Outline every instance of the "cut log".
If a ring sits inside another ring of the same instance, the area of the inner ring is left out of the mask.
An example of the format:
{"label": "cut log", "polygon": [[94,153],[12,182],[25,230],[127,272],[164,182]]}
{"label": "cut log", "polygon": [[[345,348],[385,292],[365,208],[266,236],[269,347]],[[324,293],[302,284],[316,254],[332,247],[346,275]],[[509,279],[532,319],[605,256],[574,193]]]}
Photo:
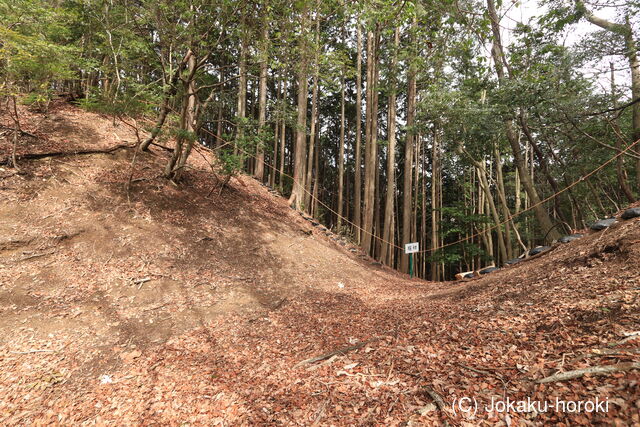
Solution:
{"label": "cut log", "polygon": [[460,280],[468,278],[473,278],[474,276],[474,271],[469,271],[465,272],[462,272],[455,275],[455,279]]}

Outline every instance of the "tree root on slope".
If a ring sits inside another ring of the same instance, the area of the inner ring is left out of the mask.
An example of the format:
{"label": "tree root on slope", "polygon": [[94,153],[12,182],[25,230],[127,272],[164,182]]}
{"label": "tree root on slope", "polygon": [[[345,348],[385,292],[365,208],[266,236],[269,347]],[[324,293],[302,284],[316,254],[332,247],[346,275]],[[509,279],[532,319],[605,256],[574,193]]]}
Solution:
{"label": "tree root on slope", "polygon": [[[135,148],[135,144],[134,146],[126,144],[121,144],[108,149],[81,150],[77,151],[62,151],[43,153],[37,153],[17,155],[15,160],[32,160],[50,157],[59,157],[79,155],[104,154],[109,154],[122,149],[126,149]],[[8,165],[12,163],[11,155],[1,159],[0,160],[0,166]]]}

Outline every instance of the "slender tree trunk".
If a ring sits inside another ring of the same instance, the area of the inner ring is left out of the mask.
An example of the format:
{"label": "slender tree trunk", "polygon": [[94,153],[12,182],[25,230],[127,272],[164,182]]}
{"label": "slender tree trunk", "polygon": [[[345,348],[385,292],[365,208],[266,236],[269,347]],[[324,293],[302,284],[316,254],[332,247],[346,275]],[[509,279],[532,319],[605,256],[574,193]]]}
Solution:
{"label": "slender tree trunk", "polygon": [[496,163],[496,173],[497,189],[501,206],[504,219],[506,221],[504,237],[506,248],[506,257],[508,257],[502,261],[513,258],[513,249],[511,235],[511,227],[512,221],[508,220],[511,216],[507,202],[504,184],[502,161],[502,157],[497,145],[494,148],[494,155]]}
{"label": "slender tree trunk", "polygon": [[[265,18],[263,23],[262,44],[262,56],[260,65],[259,88],[259,105],[258,124],[260,133],[264,136],[265,132],[267,103],[267,87],[268,65],[268,48],[269,38],[267,17],[268,15],[265,10]],[[265,141],[261,139],[257,145],[256,155],[255,178],[261,182],[264,181],[264,147]],[[264,5],[266,10],[268,2],[264,1]]]}
{"label": "slender tree trunk", "polygon": [[[537,220],[542,230],[542,235],[546,235],[549,241],[560,238],[560,234],[553,224],[545,208],[540,203],[540,198],[537,192],[533,181],[528,173],[522,154],[521,148],[511,119],[506,119],[504,122],[506,134],[514,155],[514,160],[524,188],[528,195],[532,204],[535,205],[534,212]],[[493,36],[493,43],[492,54],[499,83],[507,79],[504,72],[504,67],[506,63],[501,41],[499,21],[495,6],[494,0],[487,0],[487,4],[490,18]]]}
{"label": "slender tree trunk", "polygon": [[[314,217],[317,217],[318,207],[318,199],[320,180],[320,171],[319,167],[320,147],[321,149],[319,135],[315,134],[314,137],[315,150],[314,151],[314,166],[315,174],[314,179],[312,208]],[[313,119],[319,127],[319,120],[318,109],[316,109],[316,115]]]}
{"label": "slender tree trunk", "polygon": [[243,35],[241,42],[241,48],[239,62],[239,73],[237,103],[237,125],[235,143],[235,153],[238,154],[241,141],[244,137],[244,129],[245,125],[244,121],[246,116],[247,90],[247,41]]}
{"label": "slender tree trunk", "polygon": [[[484,192],[491,215],[496,225],[501,223],[501,221],[492,195],[487,177],[487,170],[481,162],[477,162],[476,167],[478,168],[481,187]],[[508,259],[504,237],[501,226],[496,226],[496,233],[498,241],[499,253],[502,261]],[[499,262],[501,260],[495,260]]]}
{"label": "slender tree trunk", "polygon": [[[424,172],[427,170],[427,157],[423,151],[421,157],[420,155],[421,161],[422,179],[420,184],[421,202],[421,212],[420,231],[419,236],[422,236],[417,240],[420,242],[421,248],[427,248],[430,241],[430,237],[427,232],[427,198],[427,180]],[[422,264],[422,271],[420,277],[427,278],[427,271],[432,269],[430,265],[427,261],[429,257],[426,255],[433,255],[433,252],[421,254]],[[416,182],[416,186],[418,186],[419,182]],[[418,163],[416,160],[416,168]]]}
{"label": "slender tree trunk", "polygon": [[170,159],[165,168],[164,175],[170,179],[178,179],[186,163],[195,139],[195,131],[197,118],[196,116],[197,102],[195,82],[196,59],[194,55],[190,55],[188,59],[188,76],[184,83],[183,108],[182,107],[180,129],[188,135],[187,137],[183,136],[178,137],[174,150]]}
{"label": "slender tree trunk", "polygon": [[377,83],[376,78],[377,74],[376,70],[377,62],[377,46],[378,28],[374,31],[369,31],[367,35],[367,89],[366,93],[367,103],[366,126],[365,166],[364,189],[363,229],[365,231],[362,237],[362,246],[366,254],[372,254],[372,234],[374,233],[375,185],[377,170],[377,108],[376,101]]}
{"label": "slender tree trunk", "polygon": [[309,207],[312,212],[312,195],[313,173],[315,144],[316,122],[315,118],[317,114],[318,106],[319,72],[319,55],[318,55],[320,31],[319,27],[320,21],[319,16],[316,16],[315,23],[315,43],[314,50],[315,54],[314,61],[314,68],[312,96],[312,106],[309,141],[309,147],[307,159],[307,166],[305,184],[306,191],[304,197],[304,205]]}
{"label": "slender tree trunk", "polygon": [[192,56],[191,50],[189,50],[178,67],[174,70],[164,88],[163,93],[163,98],[159,113],[158,118],[154,127],[147,138],[143,142],[140,147],[141,150],[146,151],[161,131],[170,110],[170,102],[172,97],[176,95],[179,77],[187,63]]}
{"label": "slender tree trunk", "polygon": [[[416,65],[410,62],[407,77],[407,129],[405,139],[404,162],[403,191],[402,242],[403,245],[411,242],[412,231],[411,226],[412,200],[413,154],[415,135],[413,127],[415,119],[416,93]],[[408,272],[409,260],[407,255],[403,253],[401,256],[400,267],[401,271],[406,273]],[[414,19],[411,29],[413,32],[417,27],[417,21]],[[413,47],[413,34],[410,39]]]}
{"label": "slender tree trunk", "polygon": [[[635,202],[636,200],[626,179],[624,167],[624,156],[619,156],[616,160],[616,176],[620,187],[627,200],[631,203]],[[610,64],[611,88],[611,94],[613,107],[617,109],[617,102],[615,80],[615,73],[614,64],[612,61]],[[617,133],[621,135],[619,128],[616,117],[614,117],[611,123]],[[619,152],[622,148],[621,142],[620,138],[615,138],[615,147]]]}
{"label": "slender tree trunk", "polygon": [[[284,117],[281,122],[280,143],[280,147],[279,182],[280,190],[284,192],[284,171],[285,165],[286,143],[286,120]],[[283,88],[282,99],[286,104],[287,98],[287,80],[283,78]]]}
{"label": "slender tree trunk", "polygon": [[[308,209],[304,204],[304,195],[306,171],[306,138],[308,87],[307,60],[308,53],[304,34],[302,35],[300,49],[300,60],[298,74],[297,119],[297,124],[295,132],[293,187],[289,202],[296,210]],[[301,28],[305,31],[309,17],[308,6],[307,4],[302,14]]]}
{"label": "slender tree trunk", "polygon": [[280,128],[279,120],[275,119],[273,131],[274,131],[274,140],[273,144],[272,153],[270,157],[269,180],[269,185],[272,189],[275,187],[275,180],[276,172],[277,158],[279,147],[278,143],[280,138],[279,134]]}
{"label": "slender tree trunk", "polygon": [[438,281],[441,279],[437,260],[436,261],[437,252],[436,248],[439,246],[439,229],[440,225],[438,219],[438,211],[440,207],[438,205],[439,198],[438,191],[438,183],[440,172],[440,158],[439,140],[436,128],[434,128],[431,158],[432,160],[431,183],[431,246],[432,250],[431,273],[431,281]]}
{"label": "slender tree trunk", "polygon": [[[625,17],[625,24],[620,24],[606,20],[594,15],[585,5],[582,0],[575,0],[576,7],[583,15],[587,21],[606,30],[622,36],[624,40],[625,48],[625,53],[628,60],[631,72],[631,84],[632,100],[636,100],[640,98],[640,60],[638,54],[638,48],[637,41],[635,40],[632,26],[628,16]],[[632,108],[632,141],[640,140],[640,103],[635,103]],[[640,194],[640,159],[636,159],[636,189]]]}
{"label": "slender tree trunk", "polygon": [[411,219],[411,228],[412,232],[410,241],[416,242],[418,238],[418,229],[417,225],[418,221],[418,212],[419,204],[418,204],[420,189],[420,180],[421,172],[424,176],[425,171],[421,169],[420,162],[425,156],[424,142],[421,134],[418,133],[415,138],[416,143],[415,148],[415,159],[413,173],[414,173],[413,180],[415,184],[413,187],[413,209]]}
{"label": "slender tree trunk", "polygon": [[[396,80],[392,77],[392,83],[388,103],[388,125],[387,178],[387,186],[384,215],[384,222],[383,239],[387,242],[382,245],[381,261],[389,266],[393,266],[394,240],[394,210],[395,188],[395,154],[396,132]],[[396,27],[394,37],[394,47],[396,51],[399,47],[399,41],[400,37],[399,28]],[[395,75],[397,64],[397,53],[394,52],[391,67],[391,76]]]}
{"label": "slender tree trunk", "polygon": [[[625,42],[628,53],[631,70],[632,86],[632,99],[636,100],[640,99],[640,60],[638,54],[638,43],[633,38],[633,34],[629,23],[629,19],[627,16],[627,24],[628,30],[625,36]],[[632,128],[633,126],[632,141],[634,142],[640,139],[640,103],[636,102],[632,108]],[[640,158],[636,158],[636,190],[639,195],[640,193]]]}
{"label": "slender tree trunk", "polygon": [[[279,141],[280,139],[280,120],[277,114],[275,114],[274,127],[274,141],[272,154],[271,158],[270,179],[270,186],[275,189],[276,181],[276,168],[278,164]],[[277,81],[276,92],[276,105],[280,105],[281,100],[282,82],[282,78],[278,75]]]}
{"label": "slender tree trunk", "polygon": [[357,53],[356,76],[356,120],[355,153],[354,176],[354,218],[353,216],[355,238],[357,243],[361,243],[361,233],[360,228],[362,224],[362,220],[361,208],[362,202],[361,198],[362,192],[362,186],[361,182],[362,178],[361,140],[362,134],[361,124],[362,122],[362,113],[361,109],[362,101],[362,33],[359,21],[357,24]]}
{"label": "slender tree trunk", "polygon": [[337,212],[337,226],[338,232],[341,232],[342,223],[343,205],[344,181],[344,158],[345,136],[345,90],[344,71],[341,81],[341,107],[340,130],[340,134],[338,156],[338,189]]}
{"label": "slender tree trunk", "polygon": [[[557,182],[551,173],[549,167],[549,163],[547,157],[540,148],[529,128],[527,119],[526,118],[522,111],[520,111],[518,117],[522,130],[525,136],[537,158],[542,172],[554,193],[559,193],[559,187]],[[560,219],[563,223],[567,222],[561,210],[561,199],[559,195],[553,199],[554,209]]]}

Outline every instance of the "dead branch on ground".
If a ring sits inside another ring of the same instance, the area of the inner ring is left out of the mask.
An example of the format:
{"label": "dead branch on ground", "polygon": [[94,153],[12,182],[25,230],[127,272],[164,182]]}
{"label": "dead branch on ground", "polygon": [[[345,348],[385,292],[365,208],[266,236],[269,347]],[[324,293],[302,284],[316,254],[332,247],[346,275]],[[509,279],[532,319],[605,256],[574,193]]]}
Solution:
{"label": "dead branch on ground", "polygon": [[559,382],[579,378],[585,375],[601,376],[610,374],[616,372],[622,372],[634,369],[640,369],[640,362],[628,362],[612,365],[600,366],[596,366],[588,368],[574,370],[555,374],[536,381],[536,382],[541,384],[553,382]]}

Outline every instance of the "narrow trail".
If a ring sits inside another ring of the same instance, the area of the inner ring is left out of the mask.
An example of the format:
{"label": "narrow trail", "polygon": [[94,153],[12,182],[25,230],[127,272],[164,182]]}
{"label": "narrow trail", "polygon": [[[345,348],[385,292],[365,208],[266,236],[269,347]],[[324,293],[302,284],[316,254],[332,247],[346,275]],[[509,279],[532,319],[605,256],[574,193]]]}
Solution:
{"label": "narrow trail", "polygon": [[[592,233],[541,256],[469,282],[432,283],[414,280],[373,263],[347,241],[307,221],[287,206],[286,201],[248,177],[235,178],[220,196],[210,190],[217,182],[203,159],[196,155],[180,189],[156,176],[166,154],[162,150],[140,156],[128,203],[126,189],[133,151],[125,148],[109,153],[26,160],[21,164],[24,174],[7,176],[0,181],[0,419],[1,425],[94,423],[196,425],[505,425],[640,423],[640,371],[636,369],[543,384],[536,382],[555,373],[591,367],[638,363],[640,332],[640,219],[622,221],[601,233]],[[62,105],[40,126],[48,132],[43,142],[26,137],[20,154],[68,149],[99,150],[136,141],[127,126],[113,127],[108,119]],[[466,396],[487,405],[497,398],[578,401],[608,399],[608,412],[496,412],[460,413],[453,404]]]}

